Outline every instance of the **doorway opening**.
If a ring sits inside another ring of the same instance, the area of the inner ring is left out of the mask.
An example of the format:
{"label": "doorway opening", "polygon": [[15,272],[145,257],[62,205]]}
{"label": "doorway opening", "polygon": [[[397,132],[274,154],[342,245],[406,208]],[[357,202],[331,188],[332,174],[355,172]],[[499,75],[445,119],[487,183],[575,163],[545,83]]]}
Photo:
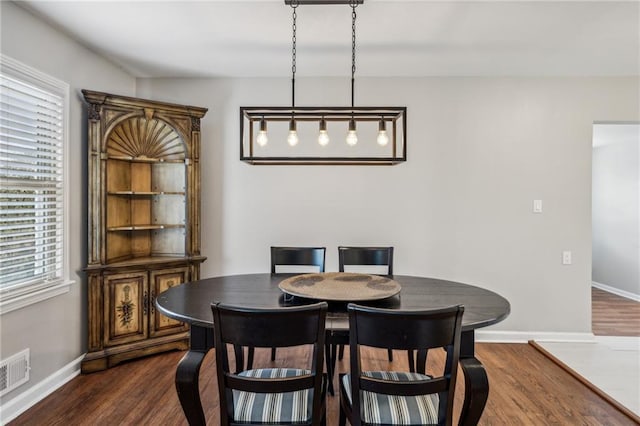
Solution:
{"label": "doorway opening", "polygon": [[596,336],[640,336],[640,123],[602,123],[593,124],[592,178],[592,329]]}

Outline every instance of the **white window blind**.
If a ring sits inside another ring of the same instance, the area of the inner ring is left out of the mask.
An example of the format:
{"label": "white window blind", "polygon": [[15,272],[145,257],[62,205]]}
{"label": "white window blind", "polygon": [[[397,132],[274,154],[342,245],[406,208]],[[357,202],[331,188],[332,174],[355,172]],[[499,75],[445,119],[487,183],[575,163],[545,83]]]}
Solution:
{"label": "white window blind", "polygon": [[60,284],[65,278],[64,251],[64,140],[66,105],[65,92],[28,75],[23,76],[8,67],[5,57],[0,75],[0,301],[10,294],[18,294]]}

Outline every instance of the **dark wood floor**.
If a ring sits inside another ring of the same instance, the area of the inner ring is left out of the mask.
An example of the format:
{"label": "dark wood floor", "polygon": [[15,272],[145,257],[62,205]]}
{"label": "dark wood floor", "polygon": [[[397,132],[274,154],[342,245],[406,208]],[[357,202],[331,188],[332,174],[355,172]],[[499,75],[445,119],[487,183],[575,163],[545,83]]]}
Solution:
{"label": "dark wood floor", "polygon": [[592,327],[594,335],[607,336],[640,336],[640,302],[635,301],[592,287]]}
{"label": "dark wood floor", "polygon": [[[12,422],[11,426],[24,425],[186,425],[173,385],[175,366],[184,353],[171,352],[126,363],[106,371],[77,377]],[[477,355],[487,368],[491,387],[489,400],[480,425],[630,425],[631,421],[544,356],[527,344],[477,344]],[[208,424],[218,425],[218,403],[213,352],[207,355],[201,373],[201,389]],[[278,350],[277,366],[285,366],[299,363],[299,358],[305,356],[301,349]],[[389,367],[385,351],[371,352],[365,357],[368,368]],[[328,397],[328,425],[337,425],[338,413],[338,397]],[[464,380],[459,380],[456,392],[455,416],[458,417],[464,389]],[[269,350],[260,350],[257,354],[256,365],[268,364]],[[397,352],[394,362],[398,368],[406,368],[404,353]],[[430,354],[430,367],[443,361],[440,353]],[[348,366],[348,355],[338,366],[343,372]]]}

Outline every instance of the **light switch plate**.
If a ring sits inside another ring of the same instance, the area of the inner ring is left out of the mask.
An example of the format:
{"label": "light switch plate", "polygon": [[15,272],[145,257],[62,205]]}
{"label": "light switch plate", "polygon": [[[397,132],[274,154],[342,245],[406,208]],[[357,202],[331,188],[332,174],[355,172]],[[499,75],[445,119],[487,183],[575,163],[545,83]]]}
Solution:
{"label": "light switch plate", "polygon": [[542,213],[542,200],[533,200],[533,212],[536,213]]}

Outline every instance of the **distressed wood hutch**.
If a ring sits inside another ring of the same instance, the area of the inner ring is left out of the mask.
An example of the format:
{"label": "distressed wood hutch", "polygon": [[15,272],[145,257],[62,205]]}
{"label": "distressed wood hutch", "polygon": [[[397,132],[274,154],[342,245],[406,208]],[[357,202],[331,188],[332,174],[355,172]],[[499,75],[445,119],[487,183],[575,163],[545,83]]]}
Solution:
{"label": "distressed wood hutch", "polygon": [[155,296],[169,287],[188,281],[199,279],[200,265],[206,258],[200,255],[200,120],[208,110],[204,108],[178,105],[82,90],[88,106],[88,259],[86,270],[88,281],[88,352],[82,363],[82,372],[103,370],[125,360],[173,349],[188,349],[188,325],[159,314],[155,307]]}

